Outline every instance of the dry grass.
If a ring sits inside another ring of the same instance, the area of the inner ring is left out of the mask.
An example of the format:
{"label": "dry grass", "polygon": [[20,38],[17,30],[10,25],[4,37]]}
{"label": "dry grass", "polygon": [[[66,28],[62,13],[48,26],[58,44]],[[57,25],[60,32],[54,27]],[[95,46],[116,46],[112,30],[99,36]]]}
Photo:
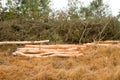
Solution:
{"label": "dry grass", "polygon": [[87,50],[82,52],[84,55],[85,56],[66,58],[53,57],[47,58],[32,58],[16,56],[6,55],[7,54],[7,50],[2,48],[1,52],[0,53],[0,80],[120,80],[120,48],[114,46],[104,47],[99,47],[93,46]]}

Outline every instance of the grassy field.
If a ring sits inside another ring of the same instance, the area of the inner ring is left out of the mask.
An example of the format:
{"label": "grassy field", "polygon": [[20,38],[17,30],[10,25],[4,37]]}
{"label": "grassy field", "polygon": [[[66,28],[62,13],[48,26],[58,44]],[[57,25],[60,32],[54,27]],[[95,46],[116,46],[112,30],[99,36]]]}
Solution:
{"label": "grassy field", "polygon": [[8,52],[10,48],[9,47],[1,48],[0,51],[0,80],[120,80],[120,47],[111,46],[105,47],[101,47],[93,46],[88,49],[80,52],[84,54],[83,56],[67,58],[52,57],[46,58],[33,58],[17,56],[7,55],[10,53]]}

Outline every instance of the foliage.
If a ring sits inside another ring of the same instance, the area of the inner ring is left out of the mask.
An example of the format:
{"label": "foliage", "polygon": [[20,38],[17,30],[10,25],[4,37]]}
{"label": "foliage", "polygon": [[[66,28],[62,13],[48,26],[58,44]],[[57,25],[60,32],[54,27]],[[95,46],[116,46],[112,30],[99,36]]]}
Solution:
{"label": "foliage", "polygon": [[50,11],[49,4],[50,1],[48,0],[22,0],[20,4],[22,5],[19,7],[19,10],[22,14],[23,15],[26,17],[26,16],[29,17],[34,18],[35,19],[40,17],[44,15],[48,16],[46,15],[48,15]]}
{"label": "foliage", "polygon": [[101,18],[101,17],[110,15],[110,12],[108,8],[108,5],[104,4],[103,1],[104,0],[94,0],[91,2],[90,3],[88,6],[84,6],[83,3],[78,0],[68,0],[68,13],[71,19],[76,18],[78,19],[81,18],[85,19],[90,18]]}
{"label": "foliage", "polygon": [[12,0],[8,0],[7,7],[1,7],[0,18],[1,16],[0,29],[0,41],[15,40],[19,41],[19,40],[23,41],[24,40],[37,40],[48,39],[52,42],[50,43],[83,43],[96,41],[101,40],[119,40],[120,38],[120,26],[119,15],[115,17],[107,13],[109,12],[108,7],[103,2],[103,0],[94,0],[86,7],[80,4],[82,3],[78,1],[80,0],[69,0],[68,6],[68,10],[64,11],[50,12],[50,5],[49,7],[50,1],[48,0],[18,0],[14,1]]}
{"label": "foliage", "polygon": [[[0,2],[0,12],[1,14],[2,10],[2,2]],[[1,21],[1,17],[2,19],[1,15],[0,13],[0,22]]]}
{"label": "foliage", "polygon": [[48,21],[47,22],[31,20],[19,19],[7,21],[1,22],[0,29],[0,41],[13,40],[32,40],[39,40],[48,39],[52,42],[50,43],[82,43],[91,42],[99,40],[119,40],[120,38],[120,23],[117,18],[113,17],[106,17],[100,20],[100,21],[96,23],[95,21],[97,20],[93,19],[90,19],[86,21],[80,20],[62,20],[60,19],[56,20],[48,19]]}
{"label": "foliage", "polygon": [[18,18],[24,18],[37,19],[43,16],[48,16],[50,11],[51,11],[50,6],[49,8],[50,4],[49,6],[50,1],[48,0],[14,0],[16,1],[11,0],[7,0],[6,7],[4,8],[3,9],[1,13],[5,15],[3,17],[5,21],[5,19],[10,19],[8,17],[12,15],[14,17],[11,17],[11,19]]}
{"label": "foliage", "polygon": [[86,7],[82,7],[80,12],[84,15],[82,16],[86,18],[84,19],[89,18],[100,18],[104,16],[109,16],[110,14],[110,12],[108,8],[108,5],[104,4],[103,1],[104,0],[93,0],[90,4],[90,5]]}
{"label": "foliage", "polygon": [[80,7],[78,6],[82,6],[78,3],[80,3],[79,0],[68,0],[68,14],[71,20],[72,19],[79,19],[80,17],[79,11]]}

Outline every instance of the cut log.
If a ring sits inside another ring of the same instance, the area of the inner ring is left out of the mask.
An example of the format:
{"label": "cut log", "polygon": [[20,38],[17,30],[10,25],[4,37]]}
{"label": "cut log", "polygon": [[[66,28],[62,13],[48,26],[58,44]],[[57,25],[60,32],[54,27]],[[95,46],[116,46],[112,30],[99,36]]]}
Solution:
{"label": "cut log", "polygon": [[75,50],[71,49],[67,50],[69,49],[46,49],[42,48],[44,49],[34,48],[19,48],[16,50],[24,53],[27,54],[35,54],[48,53],[79,53],[79,51],[74,49]]}
{"label": "cut log", "polygon": [[17,48],[17,52],[18,51],[28,54],[36,54],[45,53],[45,51],[41,50],[38,48]]}
{"label": "cut log", "polygon": [[59,49],[57,48],[61,49],[65,49],[75,47],[75,45],[25,45],[25,48],[41,48],[54,49]]}
{"label": "cut log", "polygon": [[29,57],[51,57],[49,56],[54,57],[69,57],[80,56],[84,55],[82,53],[78,54],[62,54],[58,53],[56,54],[52,53],[48,53],[38,54],[24,54],[23,52],[17,51],[13,53],[13,55],[17,55]]}
{"label": "cut log", "polygon": [[0,45],[9,44],[31,44],[44,43],[48,43],[50,41],[48,40],[44,40],[40,41],[6,41],[0,42]]}
{"label": "cut log", "polygon": [[69,45],[65,44],[67,45],[25,45],[25,48],[39,48],[42,49],[40,48],[49,49],[84,49],[88,47],[85,45]]}
{"label": "cut log", "polygon": [[120,42],[120,41],[99,41],[95,43],[102,44],[119,44]]}

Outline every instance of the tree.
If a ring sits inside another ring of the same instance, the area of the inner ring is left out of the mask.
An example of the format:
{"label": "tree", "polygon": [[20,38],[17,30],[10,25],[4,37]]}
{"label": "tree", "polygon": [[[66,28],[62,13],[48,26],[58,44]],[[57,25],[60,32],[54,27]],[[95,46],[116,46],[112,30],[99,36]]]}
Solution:
{"label": "tree", "polygon": [[0,14],[2,11],[2,1],[0,0]]}
{"label": "tree", "polygon": [[80,4],[79,0],[68,0],[68,14],[70,18],[70,19],[74,19],[74,18],[78,19],[80,17],[79,14],[79,10],[80,6],[79,2]]}
{"label": "tree", "polygon": [[[95,17],[96,18],[100,18],[104,16],[110,15],[110,12],[108,8],[108,5],[104,4],[103,1],[104,0],[93,0],[90,4],[89,6],[85,7],[81,7],[80,13],[84,15],[82,16],[86,19],[87,18],[91,18]],[[109,13],[109,14],[108,15],[108,13]]]}
{"label": "tree", "polygon": [[6,3],[7,7],[7,11],[10,13],[13,13],[18,16],[26,18],[32,18],[36,19],[40,17],[45,15],[49,15],[49,13],[51,10],[49,6],[50,0],[13,0],[15,1],[11,0],[7,0],[7,5]]}
{"label": "tree", "polygon": [[[24,13],[27,10],[28,13],[27,13],[27,16],[29,14],[30,17],[32,17],[32,18],[37,18],[46,15],[46,16],[49,15],[49,13],[51,9],[50,10],[49,3],[51,2],[49,0],[29,0],[30,1],[26,0],[26,3],[25,0],[22,0],[23,1],[21,5],[22,8],[21,9],[23,8],[24,9],[22,12]],[[25,11],[24,10],[25,10]]]}
{"label": "tree", "polygon": [[120,21],[120,9],[117,16],[116,16],[119,21]]}
{"label": "tree", "polygon": [[2,19],[2,14],[1,16],[2,8],[2,4],[1,0],[0,1],[0,22]]}
{"label": "tree", "polygon": [[2,8],[2,4],[1,0],[0,1],[0,13]]}
{"label": "tree", "polygon": [[[13,7],[13,5],[11,1],[9,0],[8,1],[6,5],[8,7],[3,6],[3,3],[1,3],[5,0],[1,0],[0,5],[0,19],[3,21],[9,19],[17,17],[16,16],[14,9],[15,10]],[[9,5],[8,6],[8,4],[9,4]]]}

